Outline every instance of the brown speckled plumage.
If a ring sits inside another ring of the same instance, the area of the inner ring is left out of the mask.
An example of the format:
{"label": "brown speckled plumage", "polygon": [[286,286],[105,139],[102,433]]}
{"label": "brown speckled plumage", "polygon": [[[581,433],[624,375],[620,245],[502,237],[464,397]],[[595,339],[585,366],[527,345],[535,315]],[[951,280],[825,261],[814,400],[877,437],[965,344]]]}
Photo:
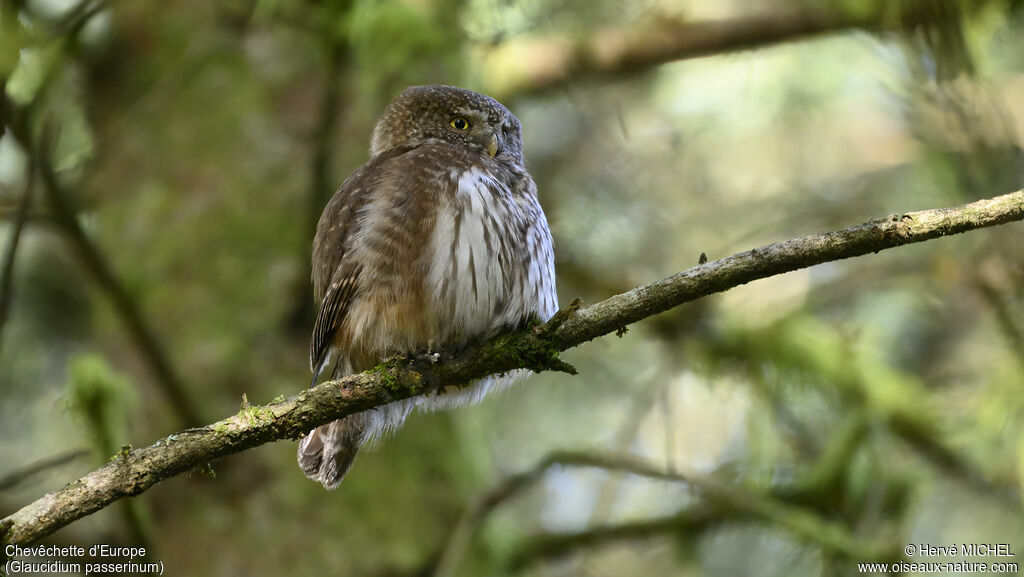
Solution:
{"label": "brown speckled plumage", "polygon": [[[347,178],[323,211],[313,244],[313,286],[320,305],[310,346],[310,363],[315,377],[330,366],[333,379],[370,368],[388,356],[425,349],[437,349],[488,337],[524,323],[531,315],[547,320],[557,309],[551,236],[532,181],[524,166],[519,121],[504,106],[484,95],[455,87],[428,86],[408,88],[387,108],[373,132],[370,160]],[[509,383],[515,375],[486,379],[455,393],[405,400],[318,427],[299,443],[298,461],[305,474],[331,489],[338,485],[364,443],[400,426],[413,406],[429,410],[479,402],[489,391]],[[455,119],[466,119],[468,128],[457,129]]]}

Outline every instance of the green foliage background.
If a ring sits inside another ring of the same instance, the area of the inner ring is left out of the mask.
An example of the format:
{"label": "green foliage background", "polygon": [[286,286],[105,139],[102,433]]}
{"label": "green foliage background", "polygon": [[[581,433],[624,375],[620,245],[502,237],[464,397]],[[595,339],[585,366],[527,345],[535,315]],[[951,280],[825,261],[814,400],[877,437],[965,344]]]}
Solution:
{"label": "green foliage background", "polygon": [[[408,84],[453,83],[499,96],[523,121],[528,161],[554,232],[560,299],[595,301],[696,264],[701,252],[713,259],[766,243],[853,224],[890,213],[950,205],[1018,190],[1024,182],[1019,134],[1024,128],[1024,13],[1014,1],[903,0],[896,2],[522,0],[132,1],[0,1],[0,84],[6,94],[0,150],[0,237],[7,244],[21,196],[31,182],[34,202],[16,257],[9,313],[0,344],[0,477],[36,460],[81,447],[92,453],[0,493],[1,515],[91,470],[124,444],[145,445],[184,426],[108,295],[65,238],[40,179],[28,176],[34,154],[49,157],[82,226],[157,336],[189,398],[206,421],[237,411],[243,395],[255,403],[300,391],[309,381],[306,350],[313,311],[307,277],[312,226],[336,185],[364,161],[373,121],[391,97]],[[295,468],[293,442],[276,443],[214,463],[215,478],[197,473],[164,482],[126,506],[102,511],[55,534],[54,543],[144,543],[172,575],[429,575],[463,510],[482,492],[559,448],[640,457],[663,467],[764,493],[812,469],[850,426],[859,431],[810,511],[861,538],[901,543],[1009,543],[1024,563],[1020,480],[1024,468],[1024,228],[1011,225],[791,273],[697,302],[566,354],[581,376],[541,375],[477,407],[414,417],[396,437],[361,456],[339,490],[329,494]],[[582,548],[569,556],[512,566],[529,539],[673,514],[701,500],[692,487],[593,469],[556,467],[487,518],[455,568],[456,575],[854,575],[856,563],[786,529],[784,520],[724,520],[705,529]],[[526,90],[523,75],[550,69],[576,53],[559,49],[621,28],[641,32],[663,23],[786,17],[809,12],[881,23],[763,47],[646,67],[628,75],[574,77],[549,90]],[[23,121],[35,152],[11,128]]]}

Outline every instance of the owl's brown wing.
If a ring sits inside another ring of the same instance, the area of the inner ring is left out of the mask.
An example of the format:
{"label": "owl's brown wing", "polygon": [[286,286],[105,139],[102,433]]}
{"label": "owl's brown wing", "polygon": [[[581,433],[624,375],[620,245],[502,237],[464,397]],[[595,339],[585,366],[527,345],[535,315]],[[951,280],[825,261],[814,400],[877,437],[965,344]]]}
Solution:
{"label": "owl's brown wing", "polygon": [[348,177],[326,206],[319,222],[313,243],[312,266],[312,280],[315,297],[320,303],[310,345],[310,364],[313,374],[313,385],[326,364],[335,333],[344,320],[348,308],[355,296],[361,266],[344,258],[349,240],[357,225],[357,214],[366,201],[376,179],[371,176],[377,163],[375,158]]}
{"label": "owl's brown wing", "polygon": [[349,305],[355,295],[358,278],[362,268],[357,265],[346,262],[339,267],[323,299],[315,323],[310,348],[310,357],[311,369],[314,373],[313,384],[326,363],[334,334],[343,321]]}

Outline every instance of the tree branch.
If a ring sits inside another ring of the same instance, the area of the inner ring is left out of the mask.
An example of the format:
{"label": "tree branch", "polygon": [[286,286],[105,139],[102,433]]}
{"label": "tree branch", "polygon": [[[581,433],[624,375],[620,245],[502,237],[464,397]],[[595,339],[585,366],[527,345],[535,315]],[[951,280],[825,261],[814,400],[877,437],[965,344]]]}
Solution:
{"label": "tree branch", "polygon": [[752,281],[822,263],[873,253],[889,248],[1024,219],[1024,190],[960,206],[894,215],[846,229],[776,243],[704,264],[576,311],[555,330],[547,330],[541,325],[503,335],[456,353],[426,354],[388,360],[370,371],[320,385],[285,400],[262,406],[249,406],[233,416],[210,425],[173,434],[148,447],[135,450],[126,447],[106,465],[54,493],[48,494],[0,521],[0,543],[28,544],[121,498],[140,494],[160,481],[216,459],[273,441],[297,438],[313,428],[351,414],[449,386],[463,386],[481,377],[525,367],[535,371],[571,368],[557,359],[558,353],[681,304]]}
{"label": "tree branch", "polygon": [[[763,490],[728,486],[703,477],[668,472],[642,460],[624,456],[610,456],[569,451],[552,453],[527,472],[511,476],[481,497],[460,521],[442,555],[434,576],[452,575],[460,552],[469,536],[490,512],[534,482],[552,466],[585,467],[628,473],[652,479],[685,483],[701,501],[673,515],[635,522],[601,526],[577,533],[543,535],[532,540],[514,556],[512,565],[518,567],[531,562],[567,554],[578,548],[672,533],[697,533],[730,520],[766,521],[780,525],[801,539],[817,544],[827,551],[853,559],[886,561],[900,558],[898,543],[886,536],[869,540],[858,537],[837,522],[823,520],[803,504],[812,502],[835,482],[842,471],[842,462],[827,458],[810,470],[807,477],[793,484]],[[850,445],[855,445],[863,428],[863,420],[856,420],[838,436],[836,451],[845,454]]]}
{"label": "tree branch", "polygon": [[12,225],[8,243],[3,256],[3,260],[0,266],[0,339],[9,316],[13,297],[13,280],[15,259],[20,240],[31,209],[35,178],[35,165],[30,154],[26,170],[26,184]]}
{"label": "tree branch", "polygon": [[[494,53],[503,62],[502,73],[504,78],[494,90],[496,96],[519,96],[549,91],[586,78],[625,76],[673,61],[765,46],[830,33],[837,33],[855,29],[880,30],[889,25],[899,25],[898,21],[889,22],[880,14],[865,15],[848,13],[838,10],[801,10],[714,21],[689,23],[666,17],[648,21],[644,25],[622,28],[609,28],[580,39],[563,38],[534,40],[524,43],[510,43]],[[511,57],[508,51],[522,54],[543,55],[543,59]]]}
{"label": "tree branch", "polygon": [[202,422],[199,411],[189,396],[149,322],[127,289],[121,282],[103,253],[83,230],[69,199],[69,195],[57,176],[45,152],[41,152],[36,159],[53,216],[85,267],[93,276],[100,287],[108,296],[156,377],[160,387],[168,397],[176,413],[185,426],[196,425]]}
{"label": "tree branch", "polygon": [[991,278],[982,276],[977,279],[976,284],[979,291],[993,311],[996,322],[1004,334],[1009,346],[1016,356],[1021,367],[1024,368],[1024,328],[1019,317],[1014,312],[1013,304],[1010,295],[1014,294],[1012,286],[1007,289],[1002,288]]}
{"label": "tree branch", "polygon": [[830,506],[827,494],[839,483],[850,455],[859,447],[867,426],[864,416],[858,414],[845,423],[830,441],[826,453],[795,481],[762,490],[730,488],[705,477],[685,475],[665,470],[632,456],[615,456],[572,451],[554,451],[528,470],[508,477],[475,500],[463,513],[437,558],[432,577],[452,576],[474,534],[494,510],[532,485],[554,466],[596,468],[611,472],[627,473],[655,480],[684,483],[692,488],[695,497],[701,497],[701,502],[673,515],[631,523],[598,526],[579,533],[546,535],[532,539],[513,558],[512,565],[519,567],[528,563],[570,553],[575,549],[628,539],[637,539],[670,533],[696,533],[732,519],[772,520],[804,539],[817,543],[827,550],[861,560],[892,557],[897,554],[892,545],[883,540],[869,542],[860,539],[841,526],[819,520],[807,511],[808,507]]}
{"label": "tree branch", "polygon": [[786,529],[802,540],[819,546],[826,552],[861,561],[891,562],[902,558],[899,546],[888,539],[858,537],[835,522],[824,520],[812,512],[780,503],[768,495],[761,495],[754,491],[730,490],[712,497],[709,502],[690,507],[673,515],[624,523],[604,525],[580,532],[550,534],[533,539],[513,556],[512,567],[520,568],[531,563],[562,557],[580,549],[629,540],[643,539],[661,535],[695,535],[729,521],[750,521],[776,524]]}
{"label": "tree branch", "polygon": [[39,460],[29,464],[20,469],[11,472],[1,477],[0,478],[0,491],[8,490],[17,486],[23,482],[38,474],[46,471],[66,464],[88,455],[89,451],[85,449],[75,449],[57,455]]}
{"label": "tree branch", "polygon": [[[346,73],[351,64],[352,56],[349,37],[334,26],[309,25],[301,27],[314,36],[327,56],[323,73],[323,85],[311,140],[312,153],[309,159],[309,181],[307,189],[308,210],[304,234],[305,241],[298,246],[297,261],[302,263],[302,273],[297,276],[294,291],[295,301],[286,318],[286,326],[295,332],[310,333],[315,315],[311,278],[310,246],[309,239],[314,238],[321,213],[337,187],[337,183],[332,175],[331,164],[337,144],[336,129],[339,123],[339,105],[348,86]],[[351,2],[329,3],[321,17],[324,22],[346,21],[351,11]],[[278,16],[295,21],[286,10],[275,10]],[[308,6],[301,13],[308,15]],[[317,22],[321,18],[311,18]]]}

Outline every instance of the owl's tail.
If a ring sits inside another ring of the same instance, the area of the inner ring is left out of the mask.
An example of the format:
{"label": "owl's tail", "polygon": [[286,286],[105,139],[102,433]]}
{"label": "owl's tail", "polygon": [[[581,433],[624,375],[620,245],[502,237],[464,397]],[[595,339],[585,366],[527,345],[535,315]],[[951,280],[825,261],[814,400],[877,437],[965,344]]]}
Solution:
{"label": "owl's tail", "polygon": [[298,464],[308,478],[319,482],[328,490],[336,489],[353,463],[359,448],[365,439],[366,417],[362,414],[355,414],[316,428],[299,442],[297,456]]}

